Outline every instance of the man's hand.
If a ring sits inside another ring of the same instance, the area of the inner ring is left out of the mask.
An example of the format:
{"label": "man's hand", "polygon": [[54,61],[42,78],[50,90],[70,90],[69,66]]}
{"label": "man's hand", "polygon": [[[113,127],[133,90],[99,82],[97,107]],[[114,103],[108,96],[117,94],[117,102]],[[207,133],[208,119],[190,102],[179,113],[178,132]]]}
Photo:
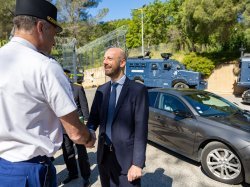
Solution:
{"label": "man's hand", "polygon": [[132,165],[128,171],[128,176],[127,174],[128,180],[129,181],[131,182],[137,179],[141,178],[142,174],[142,168],[138,167],[139,166]]}
{"label": "man's hand", "polygon": [[89,130],[90,134],[90,140],[91,141],[87,142],[88,143],[84,145],[88,148],[94,148],[95,146],[94,145],[96,141],[96,136],[95,131],[91,130]]}

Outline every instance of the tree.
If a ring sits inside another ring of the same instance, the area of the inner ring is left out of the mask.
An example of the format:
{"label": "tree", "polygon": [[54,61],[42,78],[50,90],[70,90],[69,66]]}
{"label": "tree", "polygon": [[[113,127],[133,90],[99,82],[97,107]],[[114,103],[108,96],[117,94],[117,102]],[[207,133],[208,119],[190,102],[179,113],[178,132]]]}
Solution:
{"label": "tree", "polygon": [[236,36],[240,36],[241,40],[237,43],[240,43],[241,46],[243,44],[248,50],[249,52],[250,48],[250,28],[249,30],[250,22],[250,2],[246,0],[247,1],[243,1],[239,7],[240,7],[239,9],[241,10],[241,14],[238,15],[239,19],[238,17],[239,22],[237,26],[235,28],[235,34]]}
{"label": "tree", "polygon": [[89,15],[87,11],[87,8],[90,8],[97,7],[97,6],[101,0],[57,0],[56,3],[56,5],[58,9],[58,16],[59,20],[64,22],[71,23],[81,21],[85,21],[88,19]]}
{"label": "tree", "polygon": [[133,48],[138,47],[142,45],[141,42],[141,28],[139,23],[138,25],[138,22],[141,23],[136,17],[137,17],[136,15],[129,24],[129,28],[128,32],[126,36],[126,44],[128,48]]}
{"label": "tree", "polygon": [[168,16],[169,11],[168,10],[168,3],[164,3],[159,0],[155,0],[154,2],[144,7],[132,11],[132,21],[129,26],[129,31],[127,37],[127,41],[129,47],[137,47],[142,45],[141,36],[142,38],[142,21],[141,21],[143,18],[144,36],[144,40],[146,45],[148,46],[152,45],[156,45],[162,42],[166,42],[167,29],[166,29],[168,24],[170,20]]}
{"label": "tree", "polygon": [[212,44],[216,45],[219,44],[223,46],[226,42],[227,43],[231,36],[234,31],[235,26],[238,24],[239,19],[239,15],[242,15],[242,6],[248,1],[234,0],[213,0],[209,1],[205,0],[186,0],[183,4],[181,10],[182,19],[181,22],[183,29],[186,35],[191,42],[192,46],[191,50],[196,52],[196,44],[203,45]]}
{"label": "tree", "polygon": [[[155,45],[162,43],[167,43],[171,41],[177,42],[179,46],[181,37],[182,39],[179,21],[180,20],[179,15],[179,8],[184,0],[171,0],[164,2],[159,0],[155,0],[154,2],[144,7],[143,6],[144,32],[144,39],[146,46]],[[141,10],[132,10],[132,19],[129,25],[129,30],[127,36],[127,45],[130,49],[130,47],[136,47],[141,46]],[[173,38],[178,35],[178,39]]]}
{"label": "tree", "polygon": [[[79,34],[80,28],[90,26],[93,21],[94,20],[99,19],[107,14],[108,10],[109,9],[105,9],[101,10],[95,18],[90,15],[87,10],[89,8],[97,7],[99,3],[101,0],[58,0],[56,1],[56,5],[58,8],[58,17],[59,21],[61,21],[68,24],[67,25],[64,35],[66,33],[68,33],[74,36],[72,37],[78,38]],[[91,22],[87,23],[90,19],[92,21]]]}
{"label": "tree", "polygon": [[158,0],[155,0],[153,4],[149,4],[151,5],[145,7],[145,40],[148,46],[152,45],[158,45],[163,42],[165,43],[167,40],[167,27],[172,21],[171,16],[167,15],[170,13],[169,10],[169,3],[164,3]]}
{"label": "tree", "polygon": [[4,0],[0,0],[1,7],[0,8],[0,18],[1,16],[0,25],[0,39],[4,39],[7,40],[9,38],[11,30],[12,30],[13,24],[12,22],[14,15],[15,0],[7,0],[9,1]]}

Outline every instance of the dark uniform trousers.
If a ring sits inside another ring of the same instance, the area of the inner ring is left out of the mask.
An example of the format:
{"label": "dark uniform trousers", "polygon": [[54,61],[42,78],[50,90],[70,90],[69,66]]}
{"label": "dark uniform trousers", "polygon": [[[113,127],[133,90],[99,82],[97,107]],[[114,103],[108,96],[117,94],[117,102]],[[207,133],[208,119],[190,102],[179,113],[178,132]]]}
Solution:
{"label": "dark uniform trousers", "polygon": [[141,185],[141,180],[139,179],[135,180],[131,182],[128,181],[127,174],[121,174],[121,168],[117,160],[114,148],[111,143],[110,145],[104,144],[103,157],[101,164],[97,165],[99,170],[101,183],[102,187],[140,187]]}
{"label": "dark uniform trousers", "polygon": [[[63,134],[63,142],[62,147],[63,151],[63,155],[65,163],[69,172],[69,176],[73,177],[78,175],[77,165],[75,156],[74,143],[69,137],[67,134]],[[89,179],[91,172],[90,165],[86,148],[84,145],[76,144],[75,144],[77,149],[78,157],[78,163],[81,174],[81,175],[85,180]]]}
{"label": "dark uniform trousers", "polygon": [[20,162],[10,162],[4,159],[0,158],[0,187],[56,187],[57,185],[56,174],[56,170],[52,163],[51,162],[50,158],[49,158],[45,156],[38,156],[29,160]]}

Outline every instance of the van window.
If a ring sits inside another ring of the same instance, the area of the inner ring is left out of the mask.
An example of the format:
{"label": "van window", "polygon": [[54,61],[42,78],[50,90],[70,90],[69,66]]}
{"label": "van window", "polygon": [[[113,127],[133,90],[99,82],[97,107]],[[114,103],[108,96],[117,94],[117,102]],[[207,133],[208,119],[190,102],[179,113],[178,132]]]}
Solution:
{"label": "van window", "polygon": [[158,68],[157,64],[152,64],[151,66],[151,70],[158,70]]}
{"label": "van window", "polygon": [[171,64],[169,63],[165,63],[164,66],[164,70],[170,70],[171,68]]}

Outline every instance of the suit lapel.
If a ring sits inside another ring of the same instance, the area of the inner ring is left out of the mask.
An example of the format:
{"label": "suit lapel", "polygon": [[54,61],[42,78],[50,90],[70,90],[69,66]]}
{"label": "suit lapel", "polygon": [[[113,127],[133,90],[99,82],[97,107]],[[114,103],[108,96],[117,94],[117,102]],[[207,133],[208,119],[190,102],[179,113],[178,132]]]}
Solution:
{"label": "suit lapel", "polygon": [[110,82],[109,81],[105,87],[104,86],[103,95],[103,107],[102,105],[103,109],[103,115],[102,115],[104,120],[104,124],[106,124],[107,119],[107,115],[108,109],[109,101],[111,86]]}
{"label": "suit lapel", "polygon": [[113,121],[114,121],[117,115],[122,103],[123,103],[124,100],[126,96],[129,89],[129,81],[130,81],[126,76],[126,79],[123,86],[119,97],[117,103],[115,110],[114,117],[113,116]]}

